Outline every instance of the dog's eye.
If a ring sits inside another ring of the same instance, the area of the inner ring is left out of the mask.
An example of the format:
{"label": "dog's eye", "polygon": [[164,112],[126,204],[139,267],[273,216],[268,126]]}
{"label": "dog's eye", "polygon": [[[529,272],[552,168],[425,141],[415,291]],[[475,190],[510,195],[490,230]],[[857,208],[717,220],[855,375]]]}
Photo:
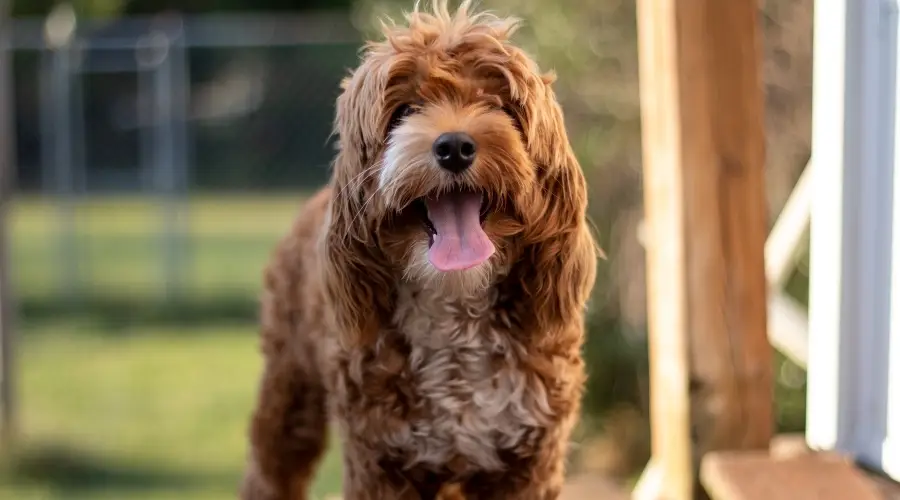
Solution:
{"label": "dog's eye", "polygon": [[507,114],[513,121],[516,127],[521,131],[523,130],[521,122],[518,114],[510,105],[506,105],[501,108],[503,112]]}
{"label": "dog's eye", "polygon": [[391,117],[389,124],[388,131],[392,130],[401,123],[402,120],[411,115],[417,110],[410,105],[406,104],[402,104],[395,109]]}

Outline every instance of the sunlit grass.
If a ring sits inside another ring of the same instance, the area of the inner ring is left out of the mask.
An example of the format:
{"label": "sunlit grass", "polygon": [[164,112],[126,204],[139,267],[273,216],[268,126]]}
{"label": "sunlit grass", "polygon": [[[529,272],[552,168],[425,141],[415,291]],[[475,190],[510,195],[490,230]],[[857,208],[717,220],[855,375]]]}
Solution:
{"label": "sunlit grass", "polygon": [[[234,498],[246,455],[246,426],[254,403],[261,364],[253,324],[153,327],[131,327],[111,331],[91,322],[51,321],[30,326],[24,333],[20,360],[21,428],[19,449],[0,467],[0,499],[177,499]],[[340,467],[338,455],[332,452],[321,469],[315,491],[318,496],[340,490]]]}
{"label": "sunlit grass", "polygon": [[[134,197],[98,197],[85,199],[72,208],[78,253],[63,253],[58,246],[60,211],[49,199],[19,197],[13,205],[11,222],[12,276],[21,307],[18,392],[21,396],[19,441],[15,449],[0,455],[0,498],[20,500],[44,499],[103,500],[161,499],[186,500],[235,498],[246,455],[246,429],[254,403],[261,366],[254,317],[262,269],[278,239],[288,230],[303,195],[192,197],[181,214],[188,237],[181,298],[201,305],[180,314],[159,314],[163,288],[161,208],[154,199]],[[340,458],[333,452],[323,466],[313,493],[320,496],[340,490]],[[76,289],[75,306],[60,307],[62,264],[73,258],[81,286]],[[221,317],[238,318],[226,323]]]}
{"label": "sunlit grass", "polygon": [[[77,245],[74,251],[60,249],[62,209],[49,198],[25,197],[17,199],[13,205],[11,222],[12,274],[19,296],[25,300],[53,300],[63,288],[64,266],[74,265],[78,285],[75,290],[82,298],[86,296],[153,298],[164,293],[163,208],[156,199],[135,197],[91,197],[74,204],[69,211],[74,222],[73,239]],[[261,280],[261,272],[274,244],[287,232],[303,197],[299,193],[274,196],[199,196],[190,198],[179,213],[187,235],[179,276],[185,292],[195,297],[212,297],[238,294],[255,295]]]}

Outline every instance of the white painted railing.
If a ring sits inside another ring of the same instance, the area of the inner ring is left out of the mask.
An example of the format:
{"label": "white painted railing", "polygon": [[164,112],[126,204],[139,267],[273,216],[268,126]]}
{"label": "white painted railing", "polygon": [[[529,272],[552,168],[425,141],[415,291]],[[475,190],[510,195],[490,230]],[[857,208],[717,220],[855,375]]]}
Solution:
{"label": "white painted railing", "polygon": [[[767,239],[765,251],[766,272],[770,295],[768,306],[768,335],[770,343],[783,354],[801,367],[806,367],[808,356],[808,316],[804,307],[791,297],[784,293],[783,288],[807,248],[806,239],[810,225],[811,189],[811,169],[808,165],[797,183]],[[640,227],[638,240],[643,244],[642,227]]]}
{"label": "white painted railing", "polygon": [[782,291],[784,287],[806,247],[806,238],[810,226],[811,192],[812,168],[807,166],[782,210],[767,239],[765,250],[766,272],[770,295],[768,306],[768,335],[770,343],[787,357],[799,365],[805,367],[808,359],[808,323],[807,314],[803,307]]}

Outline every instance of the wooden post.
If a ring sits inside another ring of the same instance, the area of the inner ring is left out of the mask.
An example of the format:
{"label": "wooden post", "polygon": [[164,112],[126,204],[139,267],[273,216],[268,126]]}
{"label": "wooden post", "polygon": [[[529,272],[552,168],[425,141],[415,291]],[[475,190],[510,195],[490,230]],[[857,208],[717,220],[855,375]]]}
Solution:
{"label": "wooden post", "polygon": [[700,457],[710,450],[767,448],[773,428],[771,350],[766,336],[766,283],[764,255],[767,227],[763,177],[764,163],[763,97],[760,74],[761,51],[756,0],[638,0],[638,16],[648,274],[648,311],[651,365],[651,406],[653,458],[635,492],[636,499],[681,500],[703,497],[696,481]]}
{"label": "wooden post", "polygon": [[0,450],[11,444],[15,428],[15,402],[13,368],[14,349],[13,312],[8,275],[8,264],[6,231],[7,213],[13,177],[14,145],[14,112],[12,96],[11,48],[10,43],[11,22],[10,18],[11,0],[0,0]]}

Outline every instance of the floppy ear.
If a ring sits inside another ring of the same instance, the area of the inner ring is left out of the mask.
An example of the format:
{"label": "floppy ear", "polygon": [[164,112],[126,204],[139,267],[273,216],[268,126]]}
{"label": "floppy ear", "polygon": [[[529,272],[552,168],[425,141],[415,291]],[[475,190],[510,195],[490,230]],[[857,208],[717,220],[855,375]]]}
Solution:
{"label": "floppy ear", "polygon": [[522,126],[527,148],[537,170],[537,188],[532,190],[532,194],[524,215],[526,219],[523,255],[516,267],[519,285],[531,304],[521,310],[535,321],[542,332],[552,331],[582,314],[594,283],[599,252],[586,221],[587,195],[585,179],[569,143],[561,110],[550,85],[553,80],[552,76],[536,78],[529,89],[529,96],[522,110]]}
{"label": "floppy ear", "polygon": [[374,342],[380,326],[386,319],[393,293],[386,262],[377,241],[377,222],[366,210],[367,194],[372,188],[370,170],[380,144],[378,126],[380,118],[383,87],[370,59],[342,83],[343,92],[337,101],[335,129],[339,137],[339,151],[334,164],[326,234],[322,242],[324,287],[328,298],[334,306],[334,321],[341,340],[346,345],[356,345]]}
{"label": "floppy ear", "polygon": [[352,156],[353,164],[336,164],[334,172],[337,181],[342,176],[354,176],[360,171],[353,167],[368,167],[381,142],[379,130],[384,99],[386,79],[380,70],[383,56],[379,53],[380,45],[372,44],[367,47],[367,56],[357,69],[341,82],[341,95],[337,98],[334,131],[339,137],[339,161],[341,156]]}

